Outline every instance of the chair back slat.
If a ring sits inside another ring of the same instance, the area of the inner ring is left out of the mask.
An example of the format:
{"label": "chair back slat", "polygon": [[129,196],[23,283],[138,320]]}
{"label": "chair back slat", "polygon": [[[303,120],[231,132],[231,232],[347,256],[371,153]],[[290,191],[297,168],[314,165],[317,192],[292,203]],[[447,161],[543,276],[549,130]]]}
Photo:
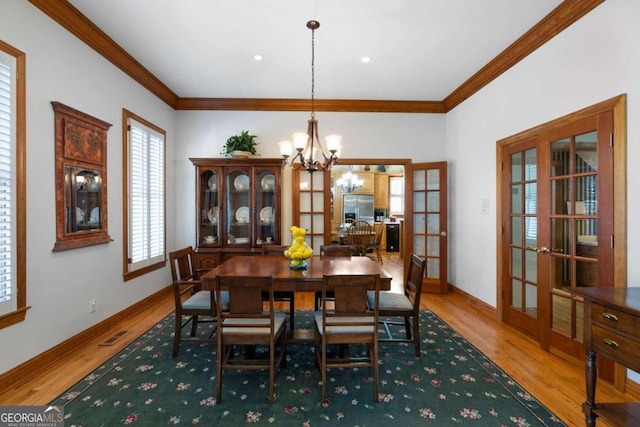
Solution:
{"label": "chair back slat", "polygon": [[422,291],[422,287],[426,265],[426,260],[413,253],[412,255],[408,273],[405,282],[405,294],[415,308],[419,310],[420,299]]}
{"label": "chair back slat", "polygon": [[320,256],[341,257],[351,257],[351,250],[349,246],[345,245],[324,245],[320,247]]}
{"label": "chair back slat", "polygon": [[170,259],[172,280],[173,282],[180,281],[184,281],[194,279],[194,269],[192,260],[193,248],[190,246],[170,253]]}
{"label": "chair back slat", "polygon": [[226,289],[229,293],[229,307],[228,312],[223,314],[243,314],[241,315],[255,314],[262,315],[263,311],[262,294],[266,291],[270,296],[270,304],[273,304],[273,293],[271,277],[233,276],[216,276],[216,293]]}
{"label": "chair back slat", "polygon": [[237,287],[229,291],[229,302],[230,312],[234,314],[240,314],[244,315],[255,314],[261,314],[263,310],[262,295],[262,288],[244,287]]}
{"label": "chair back slat", "polygon": [[262,253],[263,255],[274,256],[279,256],[284,257],[284,251],[289,248],[285,245],[278,245],[264,244],[262,247]]}
{"label": "chair back slat", "polygon": [[333,292],[335,308],[331,311],[323,310],[323,313],[328,313],[329,316],[342,316],[347,314],[351,316],[363,315],[363,316],[372,314],[367,305],[367,290],[379,289],[379,275],[325,275],[323,278],[323,299],[328,292]]}

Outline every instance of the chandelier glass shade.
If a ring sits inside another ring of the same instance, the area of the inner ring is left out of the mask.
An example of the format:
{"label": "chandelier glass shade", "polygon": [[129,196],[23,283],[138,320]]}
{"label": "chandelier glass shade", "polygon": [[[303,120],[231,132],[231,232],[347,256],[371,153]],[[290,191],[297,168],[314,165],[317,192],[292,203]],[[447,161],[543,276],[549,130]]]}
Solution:
{"label": "chandelier glass shade", "polygon": [[326,171],[331,169],[338,159],[342,147],[341,142],[342,138],[337,135],[330,135],[325,138],[327,149],[325,150],[320,140],[318,132],[318,122],[315,117],[315,31],[320,25],[318,21],[313,20],[307,22],[307,26],[312,32],[312,57],[311,68],[312,74],[311,97],[311,116],[308,122],[307,132],[297,132],[292,135],[293,142],[287,140],[279,142],[280,151],[283,158],[283,163],[290,166],[294,170],[305,169],[311,173],[315,171]]}

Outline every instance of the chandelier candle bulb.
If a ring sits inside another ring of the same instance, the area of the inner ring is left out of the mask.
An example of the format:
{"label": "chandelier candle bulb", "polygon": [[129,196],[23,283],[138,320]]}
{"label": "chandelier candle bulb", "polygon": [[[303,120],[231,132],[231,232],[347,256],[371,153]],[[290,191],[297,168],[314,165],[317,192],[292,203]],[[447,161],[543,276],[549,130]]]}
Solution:
{"label": "chandelier candle bulb", "polygon": [[302,132],[299,132],[292,134],[293,144],[296,150],[300,152],[300,151],[304,150],[307,145],[308,140],[308,136],[307,133]]}
{"label": "chandelier candle bulb", "polygon": [[335,153],[339,152],[342,147],[341,144],[342,137],[338,135],[329,135],[325,137],[325,140],[327,144],[328,149],[331,153]]}
{"label": "chandelier candle bulb", "polygon": [[287,158],[291,155],[293,146],[291,142],[287,140],[284,140],[279,142],[280,152],[282,156],[286,159]]}

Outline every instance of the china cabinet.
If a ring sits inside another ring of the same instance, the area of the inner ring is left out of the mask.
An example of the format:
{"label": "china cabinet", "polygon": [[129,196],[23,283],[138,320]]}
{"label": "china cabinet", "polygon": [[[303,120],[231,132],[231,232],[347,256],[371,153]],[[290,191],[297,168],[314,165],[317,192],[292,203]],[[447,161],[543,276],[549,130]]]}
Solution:
{"label": "china cabinet", "polygon": [[195,167],[196,184],[196,251],[202,268],[214,267],[232,256],[257,254],[262,253],[262,246],[270,244],[278,245],[281,241],[281,203],[280,199],[281,159],[264,159],[258,158],[240,159],[218,158],[190,158]]}

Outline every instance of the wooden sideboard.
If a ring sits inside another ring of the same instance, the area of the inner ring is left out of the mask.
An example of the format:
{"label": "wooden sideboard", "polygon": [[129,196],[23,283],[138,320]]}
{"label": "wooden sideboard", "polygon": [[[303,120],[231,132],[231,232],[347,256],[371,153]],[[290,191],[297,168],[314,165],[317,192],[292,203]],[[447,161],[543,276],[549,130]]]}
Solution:
{"label": "wooden sideboard", "polygon": [[640,286],[629,288],[572,288],[571,292],[584,298],[584,344],[586,351],[586,389],[587,399],[583,406],[587,427],[594,427],[598,417],[615,426],[632,426],[640,425],[640,403],[595,403],[595,397],[597,377],[596,362],[597,354],[607,357],[620,364],[635,371],[640,371]]}

